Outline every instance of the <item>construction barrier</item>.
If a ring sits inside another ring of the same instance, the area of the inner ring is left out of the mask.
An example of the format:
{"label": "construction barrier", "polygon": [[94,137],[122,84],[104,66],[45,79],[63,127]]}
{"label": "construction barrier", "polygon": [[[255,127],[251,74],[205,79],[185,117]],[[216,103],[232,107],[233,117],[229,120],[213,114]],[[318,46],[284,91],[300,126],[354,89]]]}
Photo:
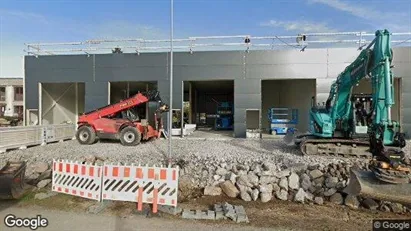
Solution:
{"label": "construction barrier", "polygon": [[162,205],[177,206],[178,183],[178,178],[179,168],[163,167],[152,167],[144,166],[112,164],[105,164],[101,166],[75,163],[61,160],[57,161],[53,160],[52,190],[58,192],[87,198],[100,201],[103,200],[111,200],[136,202],[138,210],[142,210],[142,203],[149,203],[153,205],[153,212],[157,212],[157,206]]}
{"label": "construction barrier", "polygon": [[0,129],[0,152],[4,152],[11,149],[20,148],[25,148],[36,145],[45,144],[62,140],[72,139],[75,135],[76,130],[76,126],[72,124],[60,124],[56,125],[34,126],[27,126],[5,127]]}
{"label": "construction barrier", "polygon": [[158,204],[162,205],[177,206],[178,178],[178,168],[162,167],[155,167],[128,165],[124,166],[111,164],[104,164],[103,186],[102,195],[103,200],[115,200],[137,202],[139,211],[142,209],[142,203],[149,203],[153,204],[153,211],[156,212]]}
{"label": "construction barrier", "polygon": [[82,164],[75,162],[71,162],[63,160],[53,160],[52,188],[52,192],[53,191],[86,198],[94,200],[101,201],[102,167],[93,165],[86,164]]}

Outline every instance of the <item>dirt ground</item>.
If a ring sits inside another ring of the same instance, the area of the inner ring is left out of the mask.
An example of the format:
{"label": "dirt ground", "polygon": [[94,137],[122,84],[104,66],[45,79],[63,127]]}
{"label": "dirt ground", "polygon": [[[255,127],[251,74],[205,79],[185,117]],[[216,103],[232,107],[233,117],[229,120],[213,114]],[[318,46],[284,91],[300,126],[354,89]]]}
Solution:
{"label": "dirt ground", "polygon": [[[227,225],[234,228],[237,227],[245,227],[249,226],[270,229],[305,230],[372,230],[372,220],[378,218],[404,218],[411,219],[411,215],[405,215],[360,209],[354,210],[344,206],[338,206],[327,203],[323,205],[305,204],[276,200],[276,199],[267,203],[257,202],[246,202],[238,199],[234,199],[223,196],[214,197],[208,196],[204,197],[190,200],[179,204],[180,208],[193,209],[204,209],[211,208],[216,203],[222,203],[226,202],[237,205],[243,205],[249,218],[250,224],[237,224],[230,220],[216,221],[194,221],[208,224]],[[86,212],[88,207],[100,203],[78,197],[62,194],[42,200],[34,200],[34,193],[31,193],[12,206],[22,207],[34,205],[51,209],[56,209],[64,211],[82,212]],[[136,204],[129,202],[114,202],[103,211],[102,214],[113,215],[124,218],[136,213]],[[159,213],[158,215],[165,219],[183,219],[180,217]]]}

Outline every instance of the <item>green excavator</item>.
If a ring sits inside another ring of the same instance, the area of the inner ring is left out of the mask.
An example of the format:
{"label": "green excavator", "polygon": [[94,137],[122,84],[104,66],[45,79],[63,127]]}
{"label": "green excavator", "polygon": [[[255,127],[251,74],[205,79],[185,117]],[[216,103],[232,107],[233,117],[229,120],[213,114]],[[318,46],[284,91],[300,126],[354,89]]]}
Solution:
{"label": "green excavator", "polygon": [[[401,125],[396,121],[392,120],[391,109],[394,104],[394,77],[392,69],[393,52],[391,46],[391,33],[387,30],[378,30],[375,34],[375,38],[359,55],[337,78],[331,86],[329,97],[323,105],[315,105],[313,97],[311,109],[309,113],[310,119],[309,132],[304,134],[297,134],[297,130],[290,130],[284,138],[285,142],[292,145],[298,145],[304,155],[324,155],[361,158],[367,158],[370,162],[370,171],[364,171],[357,169],[351,169],[349,184],[345,190],[348,194],[368,196],[375,199],[391,201],[400,203],[411,204],[410,162],[403,150],[406,145],[405,135],[401,131]],[[353,93],[353,89],[362,79],[367,79],[372,85],[372,95],[357,95]],[[363,105],[369,101],[368,113]]]}

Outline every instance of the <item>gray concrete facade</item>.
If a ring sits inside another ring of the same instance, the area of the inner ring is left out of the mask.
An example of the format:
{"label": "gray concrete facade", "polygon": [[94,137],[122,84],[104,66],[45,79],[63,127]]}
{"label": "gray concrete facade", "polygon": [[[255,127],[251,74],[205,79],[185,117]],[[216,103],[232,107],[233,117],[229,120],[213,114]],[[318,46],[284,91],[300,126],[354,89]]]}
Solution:
{"label": "gray concrete facade", "polygon": [[[242,51],[224,51],[182,52],[174,52],[174,59],[173,109],[182,109],[183,93],[183,81],[220,80],[234,80],[234,104],[235,108],[234,125],[234,133],[236,137],[245,137],[246,125],[246,109],[261,109],[261,84],[262,80],[277,79],[316,79],[316,102],[322,102],[327,98],[331,83],[344,68],[354,60],[360,51],[354,48],[330,48],[328,49],[307,49],[303,52],[293,50]],[[106,105],[108,101],[108,81],[157,81],[157,85],[163,99],[169,102],[169,53],[163,53],[116,54],[42,56],[37,57],[31,56],[25,56],[25,109],[39,108],[39,94],[38,83],[57,83],[80,82],[85,84],[85,112]],[[411,131],[411,47],[399,47],[394,49],[394,76],[402,79],[401,84],[402,93],[400,98],[401,104],[401,121],[405,132]],[[261,111],[261,115],[265,116],[267,112]]]}

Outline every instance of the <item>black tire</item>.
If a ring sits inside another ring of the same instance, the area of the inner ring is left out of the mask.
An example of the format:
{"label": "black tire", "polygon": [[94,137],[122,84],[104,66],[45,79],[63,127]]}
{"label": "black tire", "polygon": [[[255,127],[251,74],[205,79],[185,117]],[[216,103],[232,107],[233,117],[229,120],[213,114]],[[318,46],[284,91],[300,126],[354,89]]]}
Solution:
{"label": "black tire", "polygon": [[94,129],[89,126],[83,126],[79,128],[76,133],[76,138],[80,144],[86,145],[90,145],[95,143],[96,139],[96,134],[94,130]]}
{"label": "black tire", "polygon": [[141,133],[134,127],[129,126],[124,128],[123,128],[120,133],[120,140],[122,145],[127,146],[134,146],[138,145],[141,141]]}

